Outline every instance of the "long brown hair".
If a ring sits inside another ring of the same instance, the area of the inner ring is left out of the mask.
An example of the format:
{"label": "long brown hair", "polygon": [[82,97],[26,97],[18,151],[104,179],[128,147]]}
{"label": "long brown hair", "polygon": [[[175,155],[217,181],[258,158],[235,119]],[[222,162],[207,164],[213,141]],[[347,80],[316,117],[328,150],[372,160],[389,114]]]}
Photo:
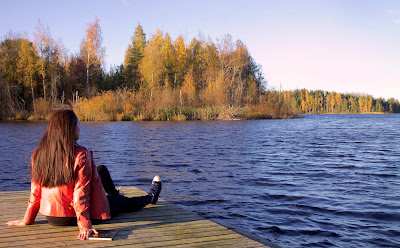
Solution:
{"label": "long brown hair", "polygon": [[74,150],[74,141],[75,129],[78,122],[78,118],[72,110],[59,110],[52,115],[43,136],[31,158],[32,174],[32,180],[36,183],[49,188],[64,185],[73,182]]}

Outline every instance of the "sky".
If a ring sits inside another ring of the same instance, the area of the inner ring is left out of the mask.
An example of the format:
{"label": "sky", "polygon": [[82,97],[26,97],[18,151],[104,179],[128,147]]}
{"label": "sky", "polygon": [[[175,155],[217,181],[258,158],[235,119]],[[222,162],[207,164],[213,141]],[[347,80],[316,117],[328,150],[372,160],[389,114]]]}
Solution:
{"label": "sky", "polygon": [[80,44],[90,23],[97,17],[101,26],[103,42],[106,52],[106,67],[123,63],[124,55],[136,27],[139,23],[148,37],[159,29],[174,39],[181,34],[187,43],[198,37],[210,38],[215,43],[226,34],[245,43],[251,55],[262,67],[269,88],[285,90],[301,89],[334,91],[342,93],[353,93],[366,94],[387,99],[393,97],[400,100],[400,1],[394,0],[278,0],[208,0],[196,1],[170,0],[166,1],[110,0],[63,1],[59,0],[0,0],[0,37],[2,41],[9,31],[28,35],[33,41],[33,33],[39,21],[48,26],[54,39],[60,39],[70,54],[78,53]]}

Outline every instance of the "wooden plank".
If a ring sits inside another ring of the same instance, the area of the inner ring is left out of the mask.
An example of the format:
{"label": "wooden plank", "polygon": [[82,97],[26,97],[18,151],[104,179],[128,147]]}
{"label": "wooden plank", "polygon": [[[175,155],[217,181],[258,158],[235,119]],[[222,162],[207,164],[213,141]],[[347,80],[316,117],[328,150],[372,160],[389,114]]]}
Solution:
{"label": "wooden plank", "polygon": [[[113,242],[99,241],[82,241],[77,239],[78,231],[77,226],[67,227],[57,227],[49,225],[44,216],[38,215],[34,225],[19,227],[9,227],[5,225],[0,225],[0,247],[27,247],[38,246],[42,248],[51,247],[112,247],[116,246],[123,247],[267,247],[263,244],[250,239],[216,223],[205,219],[199,216],[160,199],[158,205],[150,205],[138,212],[123,214],[93,227],[100,230],[119,230]],[[22,218],[25,212],[30,191],[15,191],[13,192],[0,192],[0,220],[4,223],[10,220]],[[140,196],[146,192],[134,187],[124,187],[123,190],[126,196]]]}

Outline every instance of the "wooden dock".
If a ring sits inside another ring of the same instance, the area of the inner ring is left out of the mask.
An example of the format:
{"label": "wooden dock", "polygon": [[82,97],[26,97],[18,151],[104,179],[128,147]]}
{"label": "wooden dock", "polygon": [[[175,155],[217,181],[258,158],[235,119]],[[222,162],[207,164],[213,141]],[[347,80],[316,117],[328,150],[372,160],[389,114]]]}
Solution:
{"label": "wooden dock", "polygon": [[[13,192],[0,192],[0,221],[4,224],[0,225],[0,247],[37,247],[41,248],[50,247],[111,247],[115,246],[122,247],[269,247],[268,241],[264,242],[259,242],[244,236],[228,228],[206,219],[161,199],[156,205],[150,205],[141,211],[124,214],[93,227],[98,230],[119,230],[113,241],[82,241],[77,238],[78,232],[78,227],[58,227],[49,225],[46,218],[39,213],[34,225],[19,227],[14,226],[10,227],[6,225],[6,221],[19,219],[23,217],[26,209],[29,196],[29,191],[15,191]],[[134,187],[126,187],[122,189],[126,196],[137,196],[145,194],[139,189]]]}

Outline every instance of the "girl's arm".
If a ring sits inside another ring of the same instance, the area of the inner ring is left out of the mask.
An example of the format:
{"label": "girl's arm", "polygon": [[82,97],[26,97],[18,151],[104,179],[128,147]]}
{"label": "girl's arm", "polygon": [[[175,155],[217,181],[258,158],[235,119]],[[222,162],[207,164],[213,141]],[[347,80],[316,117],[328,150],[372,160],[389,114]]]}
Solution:
{"label": "girl's arm", "polygon": [[90,153],[86,151],[78,155],[76,159],[76,163],[74,173],[75,181],[73,203],[74,201],[74,209],[76,213],[78,225],[80,233],[78,237],[80,239],[87,239],[92,232],[97,233],[97,231],[92,228],[90,217],[90,186],[92,174],[91,157]]}
{"label": "girl's arm", "polygon": [[37,184],[32,181],[31,184],[31,192],[30,197],[28,202],[28,206],[23,219],[12,221],[8,221],[6,224],[10,226],[16,225],[17,226],[21,226],[29,224],[33,224],[38,212],[40,208],[41,190],[41,185]]}

